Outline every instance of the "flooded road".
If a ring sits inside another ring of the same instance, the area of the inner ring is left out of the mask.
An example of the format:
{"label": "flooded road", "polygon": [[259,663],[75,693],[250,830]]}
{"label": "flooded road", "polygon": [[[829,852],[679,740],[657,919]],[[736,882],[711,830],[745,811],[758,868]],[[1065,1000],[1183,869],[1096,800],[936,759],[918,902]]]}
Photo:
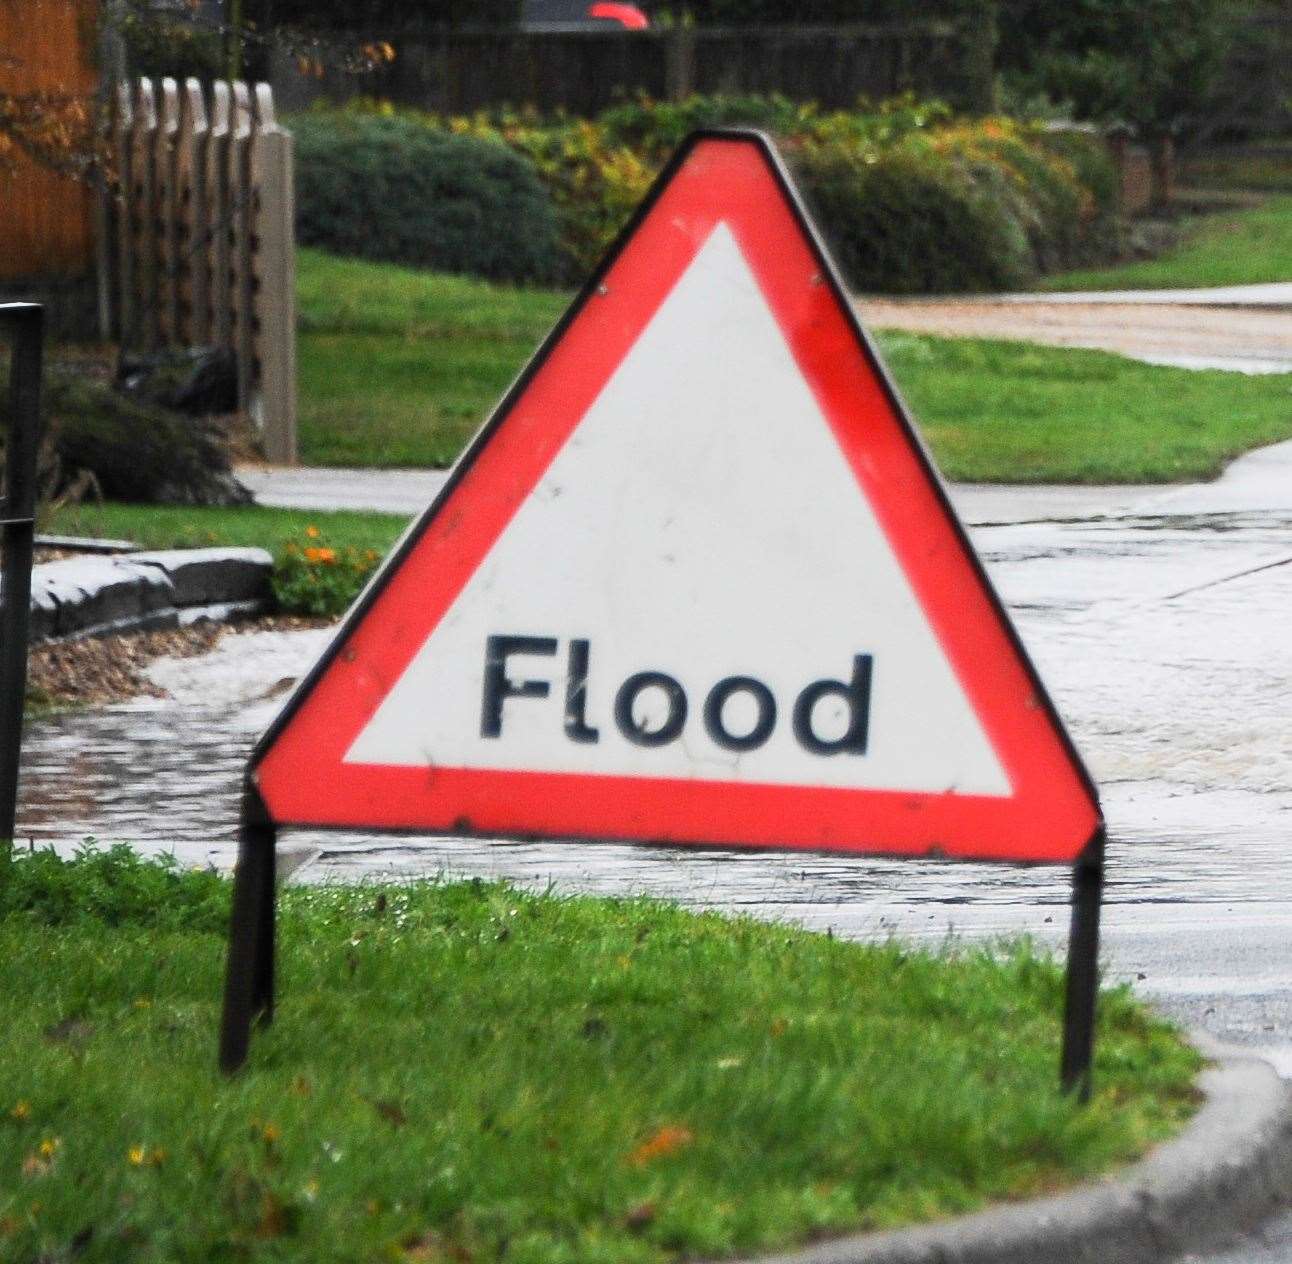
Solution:
{"label": "flooded road", "polygon": [[[1292,759],[1292,444],[1245,457],[1214,485],[1166,490],[957,488],[954,495],[992,575],[1102,791],[1110,831],[1105,961],[1170,1012],[1226,1038],[1262,1047],[1292,1074]],[[285,835],[284,844],[318,853],[304,873],[315,879],[435,873],[493,875],[568,890],[635,893],[789,919],[846,934],[979,935],[1024,931],[1056,944],[1066,935],[1069,882],[1065,869],[631,847],[431,840],[299,832]],[[172,698],[54,716],[30,725],[24,757],[20,837],[69,846],[88,836],[177,853],[185,862],[230,865],[234,852],[238,784],[247,753],[328,634],[259,632],[228,637],[207,657],[157,663],[152,674]]]}

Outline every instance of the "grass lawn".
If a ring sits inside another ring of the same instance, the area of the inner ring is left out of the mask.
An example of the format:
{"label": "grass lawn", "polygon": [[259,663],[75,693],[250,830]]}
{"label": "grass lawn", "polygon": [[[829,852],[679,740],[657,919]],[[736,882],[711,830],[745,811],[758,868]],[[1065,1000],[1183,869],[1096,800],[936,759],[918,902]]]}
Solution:
{"label": "grass lawn", "polygon": [[278,552],[288,539],[301,539],[309,526],[317,527],[332,547],[373,548],[384,554],[408,522],[402,515],[284,509],[259,506],[229,508],[85,502],[51,511],[40,520],[40,530],[55,534],[128,539],[148,549],[220,545],[261,547]]}
{"label": "grass lawn", "polygon": [[1001,482],[1119,483],[1184,481],[1216,477],[1229,460],[1252,448],[1292,437],[1292,375],[1249,376],[1219,371],[1198,371],[1151,366],[1104,352],[983,339],[942,339],[888,331],[879,338],[886,358],[944,475],[954,480]]}
{"label": "grass lawn", "polygon": [[[1112,354],[1013,343],[946,339],[885,332],[879,343],[946,477],[987,481],[1158,482],[1212,477],[1233,457],[1256,445],[1292,437],[1292,388],[1285,377],[1257,378],[1147,366]],[[548,292],[515,290],[391,266],[336,259],[309,249],[301,252],[301,460],[322,465],[442,466],[454,458],[565,307],[566,297]],[[1292,259],[1292,219],[1288,216],[1286,247]]]}
{"label": "grass lawn", "polygon": [[568,298],[555,293],[494,286],[479,281],[330,256],[317,250],[302,249],[298,256],[299,348],[299,435],[302,461],[307,464],[375,466],[445,466],[450,464],[564,309]]}
{"label": "grass lawn", "polygon": [[1158,258],[1110,268],[1065,273],[1043,279],[1037,289],[1055,291],[1223,286],[1292,280],[1292,197],[1279,196],[1259,208],[1213,214],[1199,218],[1178,247]]}
{"label": "grass lawn", "polygon": [[1191,185],[1209,189],[1230,189],[1292,193],[1292,168],[1286,143],[1273,142],[1267,145],[1243,146],[1232,151],[1188,158],[1183,164],[1181,177]]}
{"label": "grass lawn", "polygon": [[1104,994],[1094,1100],[1085,1108],[1056,1090],[1061,972],[1027,948],[926,950],[850,943],[781,926],[688,913],[655,902],[527,895],[494,883],[285,890],[281,902],[281,1003],[274,1027],[256,1037],[248,1071],[226,1082],[213,1069],[229,887],[213,874],[173,872],[120,850],[65,863],[44,852],[17,860],[0,888],[0,985],[8,1005],[0,1040],[0,1258],[17,1261],[505,1261],[509,1264],[636,1264],[755,1251],[861,1226],[888,1226],[966,1211],[994,1199],[1035,1195],[1137,1155],[1190,1114],[1198,1056],[1120,989]]}

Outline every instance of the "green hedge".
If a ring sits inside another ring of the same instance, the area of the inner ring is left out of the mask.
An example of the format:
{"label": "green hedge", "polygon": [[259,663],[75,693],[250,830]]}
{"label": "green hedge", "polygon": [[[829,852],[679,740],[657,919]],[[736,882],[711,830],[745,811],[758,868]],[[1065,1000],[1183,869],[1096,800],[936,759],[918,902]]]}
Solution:
{"label": "green hedge", "polygon": [[1009,289],[1023,283],[1029,272],[1028,241],[1019,224],[967,172],[924,155],[901,151],[877,155],[872,162],[859,161],[841,146],[805,148],[793,162],[818,221],[831,242],[838,263],[851,284],[863,292],[914,293]]}
{"label": "green hedge", "polygon": [[617,105],[593,120],[543,119],[530,112],[498,111],[455,120],[403,111],[372,102],[351,103],[349,117],[395,122],[442,137],[501,143],[530,164],[556,207],[560,241],[556,279],[573,284],[588,274],[681,138],[697,127],[750,125],[775,134],[851,284],[865,291],[895,293],[951,292],[1018,287],[1040,273],[1081,265],[1105,257],[1118,235],[1115,176],[1103,141],[1090,133],[1062,132],[1008,118],[956,118],[941,104],[904,98],[857,110],[826,112],[776,96],[697,96],[678,104],[639,100]]}
{"label": "green hedge", "polygon": [[560,250],[554,206],[531,164],[497,140],[451,135],[408,118],[319,111],[299,117],[291,125],[296,138],[298,233],[299,242],[336,253],[512,282],[549,281],[557,275]]}

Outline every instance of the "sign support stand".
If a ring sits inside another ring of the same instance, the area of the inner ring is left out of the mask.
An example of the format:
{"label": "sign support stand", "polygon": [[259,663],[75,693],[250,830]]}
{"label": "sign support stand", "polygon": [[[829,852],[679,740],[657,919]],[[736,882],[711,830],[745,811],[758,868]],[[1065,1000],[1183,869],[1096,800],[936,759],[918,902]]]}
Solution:
{"label": "sign support stand", "polygon": [[1066,978],[1066,992],[1063,1043],[1061,1059],[1061,1083],[1064,1092],[1076,1092],[1083,1103],[1090,1099],[1098,985],[1098,939],[1104,871],[1105,830],[1101,828],[1074,864],[1072,910]]}
{"label": "sign support stand", "polygon": [[[294,827],[392,830],[451,837],[596,839],[1074,865],[1060,1084],[1084,1102],[1091,1094],[1105,836],[1097,790],[1061,722],[781,161],[766,136],[748,131],[699,131],[685,141],[570,308],[460,459],[435,501],[407,533],[251,755],[244,795],[219,1065],[230,1073],[245,1063],[253,1027],[273,1017],[275,830]],[[846,561],[822,556],[812,542],[844,532],[854,543]],[[815,729],[819,701],[836,717],[828,739]],[[766,489],[775,487],[780,513],[766,514]],[[871,730],[871,676],[881,681]],[[724,704],[739,695],[735,729]],[[736,645],[719,628],[742,629]]]}
{"label": "sign support stand", "polygon": [[11,418],[7,439],[5,496],[0,499],[0,592],[0,750],[0,849],[12,844],[15,825],[29,635],[31,573],[33,552],[43,328],[43,307],[34,303],[0,304],[0,333],[8,334],[12,347],[9,390]]}
{"label": "sign support stand", "polygon": [[246,1061],[253,1024],[264,1027],[272,1021],[274,1002],[275,944],[275,892],[277,831],[253,782],[249,778],[244,786],[240,815],[239,852],[234,881],[230,939],[219,1053],[219,1067],[226,1075],[236,1072]]}

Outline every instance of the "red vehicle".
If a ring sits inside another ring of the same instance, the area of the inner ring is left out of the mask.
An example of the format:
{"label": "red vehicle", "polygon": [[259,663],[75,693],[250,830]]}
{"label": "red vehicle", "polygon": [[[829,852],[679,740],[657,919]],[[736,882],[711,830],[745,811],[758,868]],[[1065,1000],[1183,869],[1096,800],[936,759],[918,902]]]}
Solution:
{"label": "red vehicle", "polygon": [[637,5],[606,0],[525,0],[522,9],[521,28],[533,32],[551,32],[604,29],[608,27],[626,30],[644,30],[649,28],[649,18]]}

